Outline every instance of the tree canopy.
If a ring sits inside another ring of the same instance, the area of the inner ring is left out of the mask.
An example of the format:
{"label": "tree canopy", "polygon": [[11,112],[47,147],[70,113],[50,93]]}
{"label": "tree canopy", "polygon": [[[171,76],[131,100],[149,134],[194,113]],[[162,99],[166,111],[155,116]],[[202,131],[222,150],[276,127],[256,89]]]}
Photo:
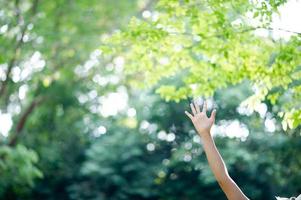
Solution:
{"label": "tree canopy", "polygon": [[[273,105],[281,101],[282,106],[279,110],[279,114],[283,119],[283,129],[295,128],[301,123],[300,113],[300,80],[301,76],[300,65],[301,58],[300,53],[301,33],[284,30],[293,34],[288,40],[272,38],[272,32],[278,30],[271,27],[272,17],[277,11],[278,7],[287,1],[210,1],[194,0],[180,1],[176,0],[168,1],[163,0],[158,2],[155,9],[145,14],[144,18],[132,18],[127,28],[114,34],[110,37],[103,41],[105,45],[101,48],[104,52],[113,53],[122,53],[127,62],[125,71],[133,77],[134,85],[143,86],[158,86],[157,92],[167,100],[173,100],[177,101],[192,96],[212,96],[216,90],[225,88],[230,85],[235,85],[247,80],[255,92],[243,103],[253,109],[265,100],[269,100]],[[256,34],[256,30],[264,29],[271,34],[264,37]]]}

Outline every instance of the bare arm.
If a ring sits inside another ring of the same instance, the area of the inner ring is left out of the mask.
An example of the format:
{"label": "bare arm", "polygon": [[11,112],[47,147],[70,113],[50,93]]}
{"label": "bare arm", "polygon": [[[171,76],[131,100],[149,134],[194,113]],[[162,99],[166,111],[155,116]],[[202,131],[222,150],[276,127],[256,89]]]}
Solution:
{"label": "bare arm", "polygon": [[201,138],[202,138],[204,150],[210,167],[217,181],[229,200],[248,200],[248,199],[232,179],[229,175],[225,164],[218,150],[210,133],[211,128],[214,123],[215,119],[216,110],[212,111],[210,118],[207,117],[206,112],[207,107],[205,102],[201,113],[199,106],[196,103],[190,104],[193,115],[186,111],[185,110],[185,114],[192,120],[193,124]]}

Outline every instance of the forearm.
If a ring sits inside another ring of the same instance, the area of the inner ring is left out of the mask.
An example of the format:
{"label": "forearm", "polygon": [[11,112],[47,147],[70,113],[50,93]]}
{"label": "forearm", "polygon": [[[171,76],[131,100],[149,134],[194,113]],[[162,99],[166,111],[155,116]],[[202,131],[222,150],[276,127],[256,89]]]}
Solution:
{"label": "forearm", "polygon": [[203,146],[209,165],[215,177],[218,182],[222,182],[228,175],[227,169],[225,164],[220,154],[217,149],[213,139],[210,133],[205,133],[203,137],[202,135]]}
{"label": "forearm", "polygon": [[200,134],[202,138],[204,150],[210,167],[217,181],[229,200],[248,200],[248,199],[228,174],[228,172],[225,164],[218,150],[210,133],[205,133],[207,134]]}

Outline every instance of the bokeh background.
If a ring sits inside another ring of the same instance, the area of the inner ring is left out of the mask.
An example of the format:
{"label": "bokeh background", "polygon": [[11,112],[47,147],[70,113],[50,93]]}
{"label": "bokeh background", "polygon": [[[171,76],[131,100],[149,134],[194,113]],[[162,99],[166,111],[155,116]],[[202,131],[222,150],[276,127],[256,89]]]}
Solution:
{"label": "bokeh background", "polygon": [[217,119],[212,131],[217,145],[227,165],[230,174],[248,197],[255,200],[295,196],[301,193],[301,150],[300,129],[301,117],[300,90],[301,44],[300,1],[267,1],[135,0],[0,0],[0,199],[42,199],[46,200],[63,199],[110,199],[114,200],[139,199],[183,200],[198,199],[227,199],[215,181],[206,160],[201,143],[184,111],[189,109],[189,103],[193,98],[200,104],[207,98],[209,109],[217,108]]}

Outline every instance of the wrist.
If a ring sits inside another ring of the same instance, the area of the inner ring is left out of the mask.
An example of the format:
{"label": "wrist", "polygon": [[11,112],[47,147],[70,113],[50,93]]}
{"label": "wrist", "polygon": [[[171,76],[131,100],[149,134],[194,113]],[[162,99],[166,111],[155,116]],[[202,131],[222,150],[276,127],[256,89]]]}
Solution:
{"label": "wrist", "polygon": [[210,138],[211,138],[210,130],[204,130],[202,131],[198,131],[199,136],[203,139]]}

